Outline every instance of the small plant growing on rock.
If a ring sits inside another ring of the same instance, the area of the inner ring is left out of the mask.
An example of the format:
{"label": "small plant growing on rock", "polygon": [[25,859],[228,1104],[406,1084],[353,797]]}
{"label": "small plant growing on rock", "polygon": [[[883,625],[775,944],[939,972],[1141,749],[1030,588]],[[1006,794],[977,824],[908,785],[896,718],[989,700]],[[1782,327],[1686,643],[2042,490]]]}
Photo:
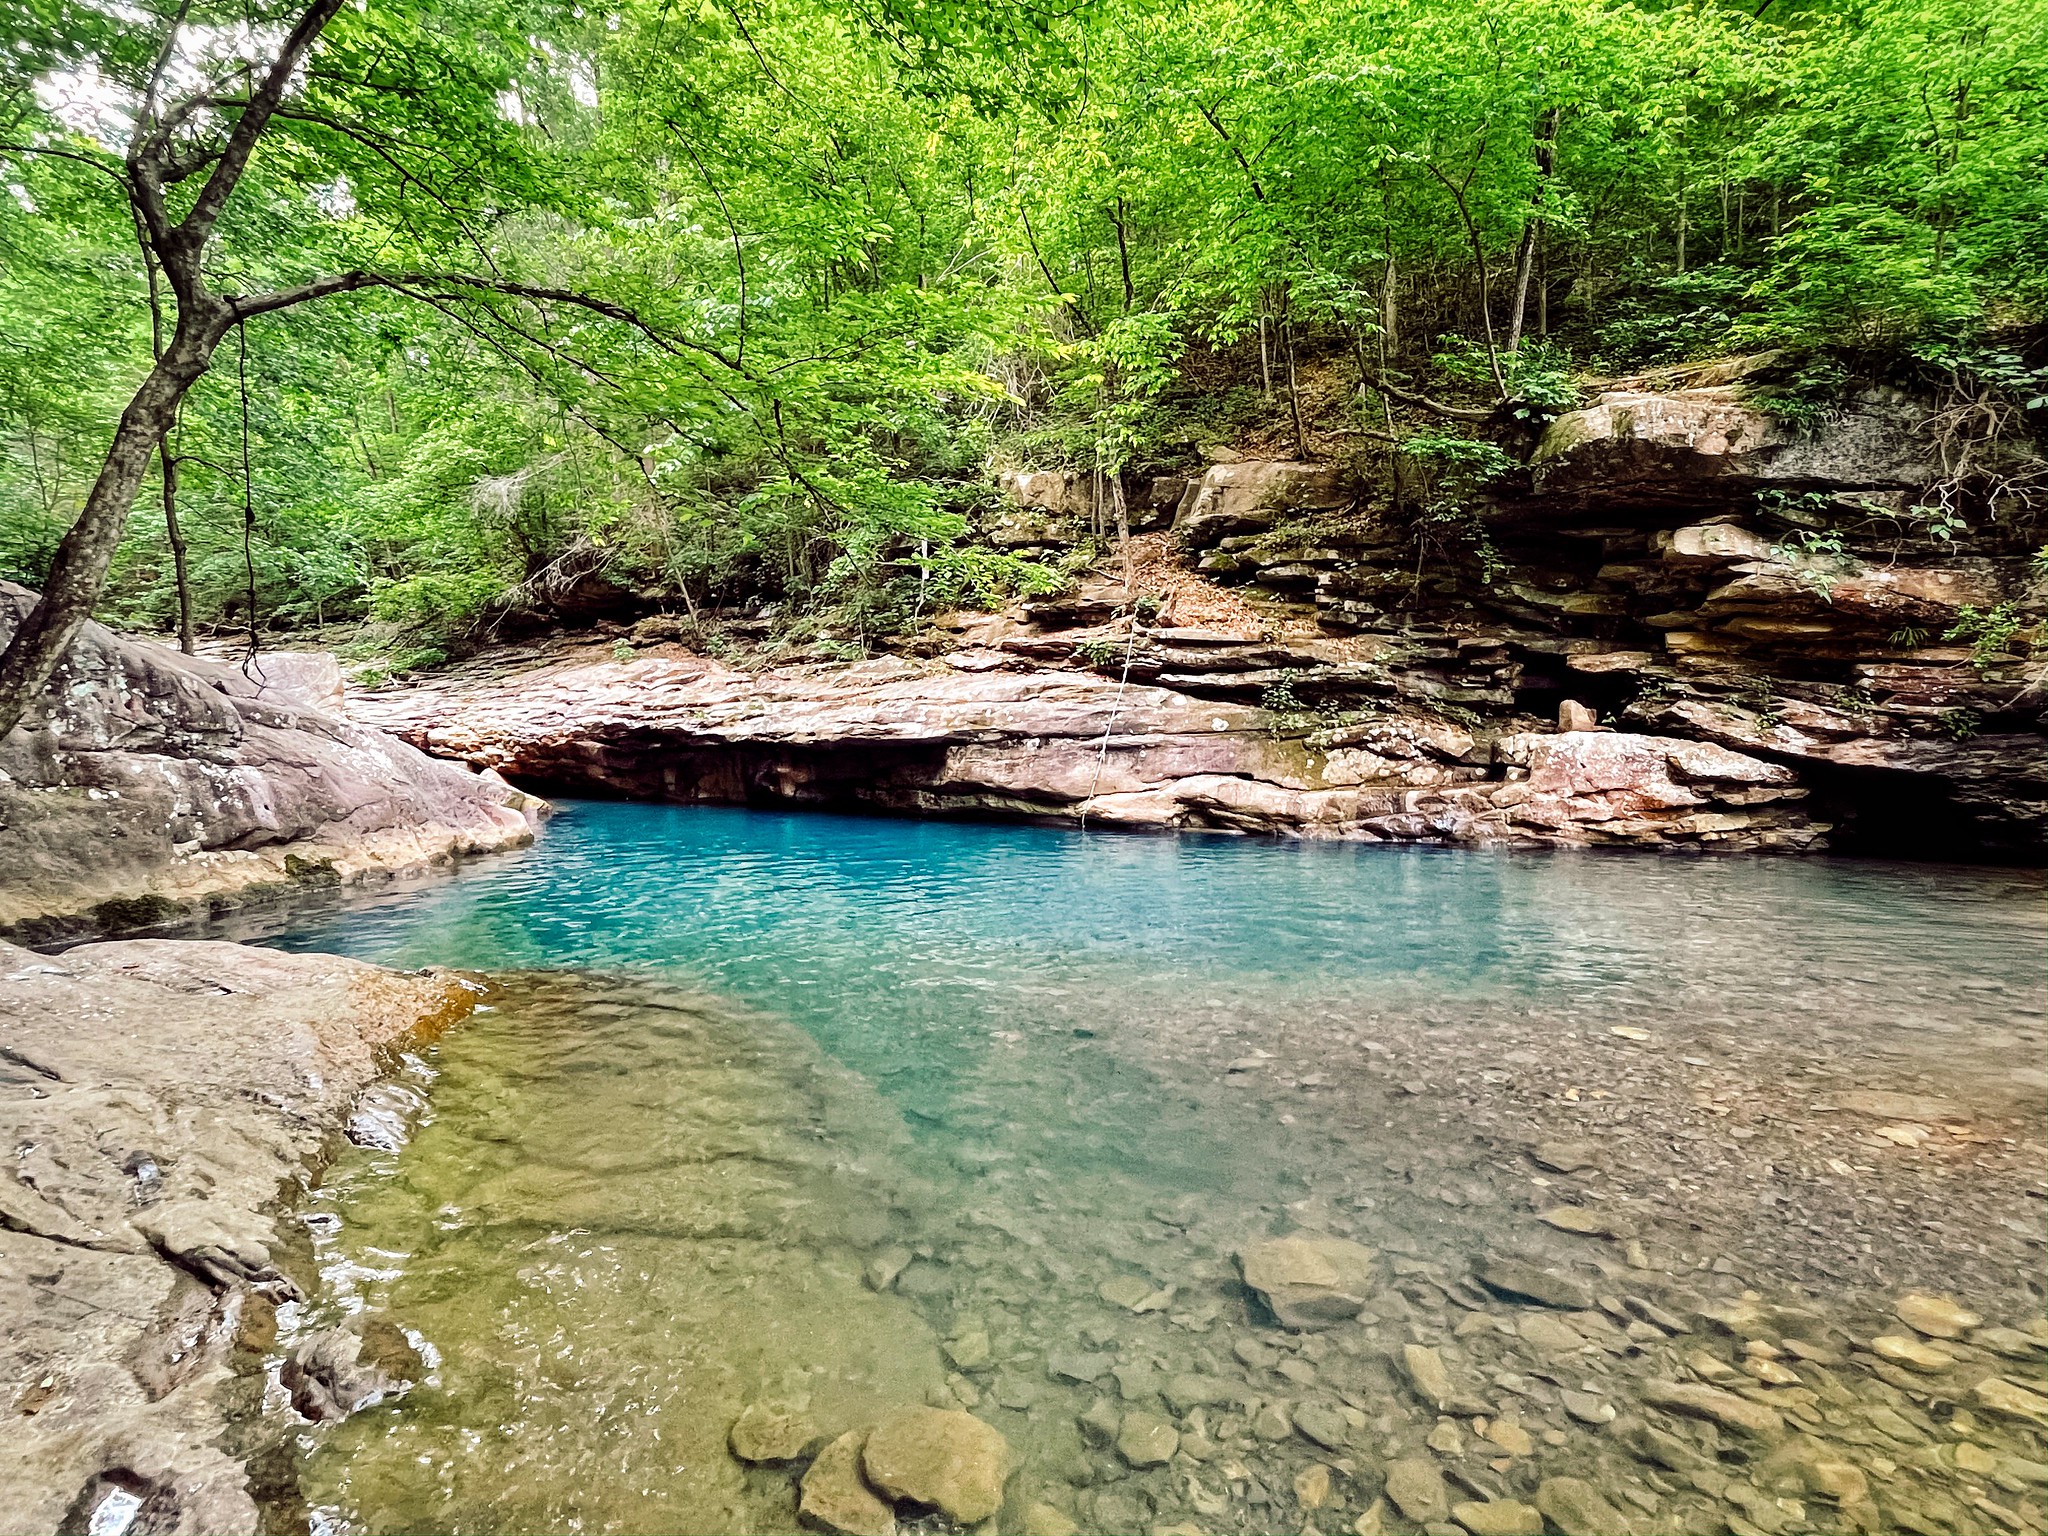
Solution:
{"label": "small plant growing on rock", "polygon": [[1099,639],[1080,642],[1075,647],[1074,654],[1087,665],[1094,668],[1104,668],[1112,665],[1118,660],[1119,648],[1114,642]]}
{"label": "small plant growing on rock", "polygon": [[1907,650],[1916,650],[1924,646],[1930,635],[1928,630],[1918,626],[1908,625],[1889,633],[1888,643],[1897,648]]}
{"label": "small plant growing on rock", "polygon": [[1975,735],[1981,727],[1983,717],[1975,710],[1968,707],[1958,707],[1944,711],[1938,720],[1940,727],[1955,740],[1964,741]]}
{"label": "small plant growing on rock", "polygon": [[1294,683],[1298,676],[1297,672],[1290,671],[1283,674],[1279,680],[1266,686],[1261,695],[1261,707],[1277,714],[1294,714],[1306,711],[1307,706],[1294,690]]}
{"label": "small plant growing on rock", "polygon": [[1945,639],[1968,643],[1971,647],[1970,663],[1981,675],[1991,669],[1999,656],[2006,654],[2025,622],[2012,601],[2005,601],[1982,611],[1973,605],[1965,605],[1958,610],[1957,620],[1944,634]]}
{"label": "small plant growing on rock", "polygon": [[1842,535],[1838,530],[1796,529],[1787,539],[1774,547],[1774,552],[1782,559],[1796,567],[1796,576],[1800,585],[1831,605],[1835,585],[1853,566]]}
{"label": "small plant growing on rock", "polygon": [[634,647],[627,640],[621,639],[614,642],[611,648],[611,657],[616,662],[623,662],[630,661],[635,654]]}

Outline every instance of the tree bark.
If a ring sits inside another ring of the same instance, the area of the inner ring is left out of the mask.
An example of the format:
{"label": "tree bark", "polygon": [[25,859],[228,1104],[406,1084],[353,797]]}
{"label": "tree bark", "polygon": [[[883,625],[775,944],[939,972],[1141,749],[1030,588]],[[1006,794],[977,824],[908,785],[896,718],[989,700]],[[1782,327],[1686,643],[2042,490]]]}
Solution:
{"label": "tree bark", "polygon": [[166,534],[172,557],[178,616],[179,649],[187,656],[195,653],[193,610],[189,577],[188,552],[178,513],[179,463],[172,450],[169,434],[159,440],[158,448],[161,465]]}
{"label": "tree bark", "polygon": [[42,596],[21,622],[0,658],[0,735],[13,729],[41,695],[91,613],[132,507],[159,446],[192,384],[204,373],[228,322],[226,306],[202,300],[198,305],[182,307],[178,327],[164,358],[153,367],[123,412],[101,470],[79,516],[59,544]]}
{"label": "tree bark", "polygon": [[1524,227],[1516,258],[1514,290],[1506,350],[1510,353],[1518,352],[1523,334],[1527,300],[1537,247],[1543,228],[1547,189],[1554,167],[1556,142],[1561,120],[1561,109],[1553,108],[1544,116],[1534,140],[1534,155],[1538,172],[1533,214]]}

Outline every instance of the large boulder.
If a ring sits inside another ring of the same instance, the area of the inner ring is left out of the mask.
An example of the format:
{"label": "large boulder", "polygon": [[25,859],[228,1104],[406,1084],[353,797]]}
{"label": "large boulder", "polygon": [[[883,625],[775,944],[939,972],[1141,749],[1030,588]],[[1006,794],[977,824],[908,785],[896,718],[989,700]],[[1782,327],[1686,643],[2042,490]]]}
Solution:
{"label": "large boulder", "polygon": [[1355,493],[1342,469],[1335,465],[1281,460],[1245,459],[1212,465],[1200,479],[1189,485],[1175,513],[1173,527],[1176,537],[1188,548],[1207,548],[1227,536],[1267,530],[1287,515],[1340,509],[1350,504]]}
{"label": "large boulder", "polygon": [[1918,433],[1927,413],[1897,391],[1868,389],[1814,430],[1771,415],[1737,382],[1668,390],[1627,387],[1602,392],[1589,406],[1561,415],[1546,429],[1531,458],[1532,488],[1542,502],[1564,509],[1726,505],[1764,490],[1911,491],[1929,483],[1935,471],[1928,441]]}
{"label": "large boulder", "polygon": [[[334,709],[340,674],[331,657],[259,657],[248,669],[190,656],[88,624],[60,666],[43,707],[0,742],[0,930],[35,942],[160,925],[198,908],[316,884],[341,883],[527,842],[544,806],[498,779],[435,760],[383,731],[354,722]],[[0,582],[0,640],[13,631],[35,594]]]}

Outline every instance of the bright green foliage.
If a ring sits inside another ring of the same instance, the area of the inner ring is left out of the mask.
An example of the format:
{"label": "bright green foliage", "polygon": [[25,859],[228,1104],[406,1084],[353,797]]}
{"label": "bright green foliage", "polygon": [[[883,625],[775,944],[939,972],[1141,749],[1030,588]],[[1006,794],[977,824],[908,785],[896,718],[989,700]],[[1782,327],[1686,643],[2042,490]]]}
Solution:
{"label": "bright green foliage", "polygon": [[[1193,447],[1241,435],[1315,452],[1318,430],[1388,430],[1394,415],[1361,381],[1381,377],[1499,417],[1463,437],[1405,427],[1407,472],[1442,544],[1478,539],[1465,511],[1524,436],[1579,398],[1575,377],[1769,345],[1793,349],[1772,408],[1816,425],[1857,373],[1910,370],[2003,391],[2016,412],[2042,412],[2048,260],[2048,0],[1639,0],[1098,0],[1059,9],[972,0],[708,0],[693,7],[634,0],[601,15],[537,0],[373,0],[341,10],[223,224],[221,286],[276,286],[355,266],[478,273],[630,306],[644,326],[431,284],[334,298],[252,322],[247,339],[257,608],[273,624],[368,615],[448,637],[600,579],[686,607],[772,603],[786,623],[864,640],[948,605],[1053,584],[1060,574],[978,548],[969,535],[999,465],[1026,461],[1130,478],[1188,464]],[[81,162],[0,149],[0,566],[34,580],[79,501],[151,345],[143,275],[119,195]],[[151,32],[57,0],[0,0],[0,143],[97,153],[120,129],[58,112],[51,84],[80,59],[131,80],[153,56]],[[201,621],[243,621],[242,396],[227,352],[190,399],[177,441]],[[144,498],[104,607],[118,618],[163,625],[175,610],[162,517]]]}

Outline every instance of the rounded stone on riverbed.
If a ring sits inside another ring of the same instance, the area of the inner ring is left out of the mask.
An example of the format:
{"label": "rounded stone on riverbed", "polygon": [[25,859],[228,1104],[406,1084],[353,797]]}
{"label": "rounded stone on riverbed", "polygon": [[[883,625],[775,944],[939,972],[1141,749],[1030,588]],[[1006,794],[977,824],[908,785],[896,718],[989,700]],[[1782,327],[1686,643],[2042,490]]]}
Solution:
{"label": "rounded stone on riverbed", "polygon": [[1984,1407],[2001,1414],[2026,1421],[2043,1428],[2048,1428],[2048,1398],[2021,1387],[2001,1377],[1989,1376],[1975,1385],[1973,1392],[1978,1402]]}
{"label": "rounded stone on riverbed", "polygon": [[728,1445],[736,1458],[751,1463],[768,1463],[794,1460],[805,1454],[821,1437],[815,1425],[801,1413],[757,1402],[744,1408],[729,1430]]}
{"label": "rounded stone on riverbed", "polygon": [[374,1316],[360,1316],[339,1327],[316,1333],[298,1343],[287,1357],[279,1375],[295,1409],[309,1420],[334,1422],[398,1394],[425,1375],[425,1363],[401,1329],[387,1319]]}
{"label": "rounded stone on riverbed", "polygon": [[1107,1302],[1134,1311],[1154,1295],[1157,1288],[1146,1281],[1134,1276],[1124,1275],[1115,1277],[1102,1283],[1098,1288],[1098,1294]]}
{"label": "rounded stone on riverbed", "polygon": [[892,1498],[938,1509],[959,1524],[973,1524],[988,1518],[1001,1507],[1004,1485],[1014,1464],[1010,1447],[1001,1432],[972,1415],[958,1410],[906,1407],[890,1413],[870,1433],[861,1458],[866,1480]]}
{"label": "rounded stone on riverbed", "polygon": [[1557,1477],[1544,1480],[1536,1494],[1536,1507],[1557,1529],[1573,1536],[1630,1536],[1630,1523],[1593,1484],[1576,1477]]}
{"label": "rounded stone on riverbed", "polygon": [[1323,1403],[1305,1403],[1296,1408],[1291,1416],[1294,1430],[1326,1450],[1341,1451],[1347,1448],[1351,1438],[1351,1424],[1340,1410]]}
{"label": "rounded stone on riverbed", "polygon": [[1871,1351],[1881,1359],[1927,1374],[1937,1374],[1955,1365],[1956,1358],[1917,1339],[1903,1335],[1886,1335],[1871,1339]]}
{"label": "rounded stone on riverbed", "polygon": [[1539,1220],[1555,1229],[1573,1234],[1604,1238],[1619,1238],[1629,1235],[1616,1220],[1586,1207],[1567,1205],[1552,1208],[1539,1213]]}
{"label": "rounded stone on riverbed", "polygon": [[1592,1296],[1583,1285],[1562,1275],[1516,1259],[1485,1255],[1475,1263],[1474,1273],[1484,1286],[1498,1295],[1567,1310],[1586,1311],[1594,1305]]}
{"label": "rounded stone on riverbed", "polygon": [[1323,1463],[1313,1463],[1297,1473],[1292,1483],[1297,1505],[1307,1512],[1319,1509],[1329,1502],[1332,1491],[1331,1469]]}
{"label": "rounded stone on riverbed", "polygon": [[1171,1460],[1179,1446],[1180,1435],[1173,1425],[1155,1414],[1140,1411],[1124,1416],[1116,1438],[1118,1453],[1135,1469],[1161,1465]]}
{"label": "rounded stone on riverbed", "polygon": [[897,1527],[892,1508],[863,1481],[860,1468],[866,1431],[851,1431],[833,1440],[817,1457],[800,1481],[800,1515],[826,1530],[846,1536],[894,1536]]}
{"label": "rounded stone on riverbed", "polygon": [[1079,1526],[1063,1511],[1047,1502],[1041,1501],[1033,1503],[1026,1508],[1023,1519],[1023,1536],[1078,1536]]}
{"label": "rounded stone on riverbed", "polygon": [[1671,1412],[1708,1420],[1721,1426],[1760,1439],[1776,1439],[1784,1434],[1784,1420],[1774,1409],[1717,1388],[1699,1384],[1652,1380],[1644,1384],[1641,1394],[1643,1402]]}
{"label": "rounded stone on riverbed", "polygon": [[1946,1298],[1920,1293],[1912,1293],[1903,1298],[1895,1310],[1899,1319],[1924,1337],[1957,1341],[1984,1322],[1982,1315],[1965,1310]]}
{"label": "rounded stone on riverbed", "polygon": [[1588,1143],[1552,1141],[1540,1143],[1531,1150],[1530,1155],[1538,1165],[1550,1171],[1567,1174],[1596,1166],[1596,1152]]}
{"label": "rounded stone on riverbed", "polygon": [[1405,1458],[1392,1462],[1386,1470],[1385,1495],[1406,1518],[1418,1524],[1426,1524],[1443,1519],[1449,1512],[1448,1492],[1443,1475],[1434,1462],[1420,1458]]}

